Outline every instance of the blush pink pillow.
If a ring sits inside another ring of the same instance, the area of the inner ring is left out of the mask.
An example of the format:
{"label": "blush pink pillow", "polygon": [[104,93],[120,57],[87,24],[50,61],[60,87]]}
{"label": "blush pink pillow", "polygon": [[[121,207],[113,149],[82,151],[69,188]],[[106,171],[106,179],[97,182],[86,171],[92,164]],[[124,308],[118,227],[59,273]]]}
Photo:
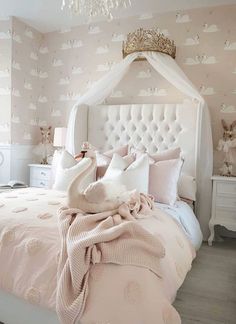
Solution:
{"label": "blush pink pillow", "polygon": [[109,165],[109,163],[110,163],[114,153],[115,153],[123,157],[127,155],[128,153],[128,145],[125,145],[102,153],[98,151],[94,152],[96,153],[97,166],[102,166]]}
{"label": "blush pink pillow", "polygon": [[175,148],[173,148],[158,152],[158,153],[152,155],[147,153],[145,150],[140,150],[133,147],[130,148],[130,153],[134,155],[136,159],[142,155],[144,154],[148,154],[149,159],[149,163],[152,164],[156,162],[173,159],[177,159],[179,158],[181,154],[181,150],[179,147]]}
{"label": "blush pink pillow", "polygon": [[178,195],[178,182],[180,175],[181,169],[184,161],[180,158],[175,159],[160,161],[150,165],[149,182],[149,193],[154,196],[154,200],[157,202],[166,204],[170,205],[174,205],[177,199]]}
{"label": "blush pink pillow", "polygon": [[153,155],[151,155],[151,158],[156,162],[167,160],[177,159],[180,158],[181,150],[179,147],[177,148],[170,149],[162,151],[161,151]]}

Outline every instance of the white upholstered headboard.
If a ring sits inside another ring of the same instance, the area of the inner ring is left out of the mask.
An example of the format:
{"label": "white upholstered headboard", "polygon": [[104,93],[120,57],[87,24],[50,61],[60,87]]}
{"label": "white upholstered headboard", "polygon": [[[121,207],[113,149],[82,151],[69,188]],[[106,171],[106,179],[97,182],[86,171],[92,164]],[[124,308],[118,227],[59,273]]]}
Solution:
{"label": "white upholstered headboard", "polygon": [[100,150],[107,150],[125,144],[130,144],[138,148],[146,148],[148,152],[153,153],[173,147],[181,147],[185,159],[184,170],[188,175],[196,176],[196,166],[198,153],[199,133],[200,128],[198,114],[198,109],[194,103],[189,102],[180,104],[146,104],[124,105],[114,105],[82,106],[79,112],[76,139],[76,146],[79,152],[82,142],[87,140],[93,145]]}

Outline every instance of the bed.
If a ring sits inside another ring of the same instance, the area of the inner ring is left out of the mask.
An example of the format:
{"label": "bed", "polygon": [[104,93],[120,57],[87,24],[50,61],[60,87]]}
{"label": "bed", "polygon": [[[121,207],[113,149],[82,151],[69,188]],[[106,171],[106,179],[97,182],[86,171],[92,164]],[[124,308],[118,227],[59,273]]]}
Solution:
{"label": "bed", "polygon": [[[193,103],[186,102],[181,104],[120,105],[116,106],[103,105],[99,106],[83,106],[79,113],[75,138],[78,152],[83,141],[88,141],[101,150],[106,150],[127,143],[146,149],[151,153],[177,146],[181,147],[185,159],[184,172],[196,178],[197,163],[199,151],[199,132],[200,128],[199,111]],[[35,218],[38,225],[43,219],[42,231],[45,226],[54,228],[57,224],[56,213],[59,206],[65,204],[66,194],[51,190],[50,191],[28,188],[9,193],[1,193],[0,198],[4,207],[9,200],[7,214],[3,214],[4,208],[0,210],[1,216],[8,217],[13,208],[19,215],[26,207],[31,218]],[[0,281],[1,286],[0,295],[0,321],[6,324],[58,323],[57,317],[54,308],[48,309],[43,301],[35,303],[35,296],[31,294],[26,298],[21,298],[11,295],[11,282],[5,280],[1,276]],[[175,207],[159,204],[155,204],[158,209],[168,214],[170,218],[178,222],[196,251],[200,247],[202,240],[202,235],[199,224],[191,208],[185,202],[178,202]],[[152,224],[144,224],[146,228],[152,230]],[[59,239],[51,237],[54,244]],[[174,294],[168,297],[173,301],[175,297]],[[38,216],[48,214],[52,215],[50,217]],[[14,268],[14,259],[11,264]],[[183,282],[184,278],[182,278],[180,284]]]}

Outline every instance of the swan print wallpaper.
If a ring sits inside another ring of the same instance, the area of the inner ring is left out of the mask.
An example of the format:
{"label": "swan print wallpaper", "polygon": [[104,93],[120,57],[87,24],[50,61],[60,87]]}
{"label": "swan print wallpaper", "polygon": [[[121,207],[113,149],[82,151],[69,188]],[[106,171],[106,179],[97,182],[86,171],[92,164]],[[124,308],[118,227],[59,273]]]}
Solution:
{"label": "swan print wallpaper", "polygon": [[[37,125],[65,126],[70,110],[77,98],[81,95],[117,63],[122,59],[122,43],[128,32],[133,31],[139,27],[150,28],[158,27],[162,33],[174,40],[177,46],[177,54],[176,61],[205,98],[209,106],[212,120],[213,136],[215,148],[222,133],[220,121],[223,118],[229,121],[236,119],[236,5],[224,6],[196,9],[183,12],[171,12],[163,14],[148,13],[130,18],[74,27],[42,35],[19,21],[13,18],[10,36],[14,45],[12,50],[11,115],[11,143],[34,144],[38,141],[37,132]],[[155,72],[147,62],[133,62],[129,72],[106,101],[110,103],[125,103],[174,102],[183,98],[181,94]],[[0,101],[2,102],[4,87],[8,87],[7,81],[8,77],[3,73],[8,68],[0,63]],[[0,21],[0,47],[8,41],[3,37],[7,29],[6,22]],[[7,123],[1,121],[0,129],[0,139],[4,138],[1,134],[6,133]],[[216,155],[214,166],[218,165],[218,155]],[[24,76],[19,72],[19,68],[23,71]]]}

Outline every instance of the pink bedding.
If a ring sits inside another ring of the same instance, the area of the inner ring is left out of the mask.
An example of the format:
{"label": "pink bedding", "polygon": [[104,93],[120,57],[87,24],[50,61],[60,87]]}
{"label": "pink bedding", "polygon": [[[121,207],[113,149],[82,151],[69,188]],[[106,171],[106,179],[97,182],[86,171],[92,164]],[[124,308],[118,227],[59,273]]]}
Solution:
{"label": "pink bedding", "polygon": [[[160,265],[161,279],[154,272],[142,267],[131,265],[101,264],[95,264],[91,266],[88,283],[88,294],[84,311],[79,323],[84,324],[102,323],[107,324],[144,324],[149,319],[148,324],[177,324],[181,322],[178,314],[171,305],[179,288],[191,266],[192,261],[195,256],[195,252],[179,225],[163,211],[155,209],[150,217],[138,220],[141,226],[156,236],[165,248],[165,257],[160,259]],[[59,207],[65,205],[65,195],[55,191],[49,191],[38,189],[24,189],[13,192],[0,194],[0,288],[9,292],[32,303],[55,310],[56,304],[57,272],[61,244],[59,236],[57,213]]]}

